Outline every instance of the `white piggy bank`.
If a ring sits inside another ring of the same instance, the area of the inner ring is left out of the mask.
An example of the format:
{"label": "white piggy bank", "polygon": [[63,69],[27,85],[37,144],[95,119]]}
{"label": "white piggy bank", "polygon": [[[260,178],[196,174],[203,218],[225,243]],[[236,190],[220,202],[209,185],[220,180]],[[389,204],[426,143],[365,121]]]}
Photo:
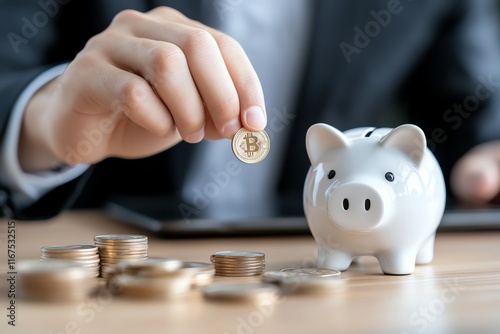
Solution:
{"label": "white piggy bank", "polygon": [[311,165],[305,181],[303,203],[308,225],[318,245],[318,267],[345,271],[356,256],[369,255],[377,258],[384,273],[400,275],[412,273],[416,264],[430,263],[433,258],[435,232],[443,215],[446,193],[443,175],[437,160],[426,146],[426,139],[422,130],[415,125],[407,124],[394,128],[357,128],[342,132],[326,124],[319,123],[309,127],[306,137],[306,146]]}

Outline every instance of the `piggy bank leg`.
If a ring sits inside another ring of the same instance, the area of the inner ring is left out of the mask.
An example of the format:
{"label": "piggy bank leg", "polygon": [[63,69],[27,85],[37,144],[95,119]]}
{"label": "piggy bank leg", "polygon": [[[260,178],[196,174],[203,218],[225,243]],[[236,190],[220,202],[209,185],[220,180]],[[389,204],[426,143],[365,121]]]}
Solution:
{"label": "piggy bank leg", "polygon": [[433,233],[422,245],[417,254],[416,261],[417,264],[427,264],[431,262],[432,262],[433,258],[434,249],[435,233]]}
{"label": "piggy bank leg", "polygon": [[417,251],[405,249],[406,250],[399,250],[379,255],[376,256],[379,261],[382,270],[385,274],[396,275],[405,275],[410,274],[414,271]]}
{"label": "piggy bank leg", "polygon": [[341,271],[345,271],[350,265],[353,259],[353,255],[339,251],[330,249],[322,245],[318,245],[318,267],[321,268],[337,270]]}

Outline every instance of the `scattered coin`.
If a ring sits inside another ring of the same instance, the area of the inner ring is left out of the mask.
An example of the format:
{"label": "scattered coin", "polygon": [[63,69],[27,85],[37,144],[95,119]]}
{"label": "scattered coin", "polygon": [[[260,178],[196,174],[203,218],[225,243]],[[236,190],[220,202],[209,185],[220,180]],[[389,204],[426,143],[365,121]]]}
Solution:
{"label": "scattered coin", "polygon": [[340,271],[320,268],[286,268],[279,271],[272,271],[264,272],[262,276],[263,282],[277,284],[287,293],[294,292],[326,292],[339,287]]}
{"label": "scattered coin", "polygon": [[45,246],[41,247],[41,255],[40,259],[43,261],[51,259],[58,259],[72,261],[88,269],[89,274],[91,277],[95,277],[99,276],[99,267],[100,259],[97,246],[93,245],[58,245],[54,246]]}
{"label": "scattered coin", "polygon": [[249,131],[242,127],[234,136],[232,140],[232,150],[236,157],[241,161],[248,164],[254,164],[262,161],[267,155],[270,149],[270,139],[268,135],[264,130],[256,132]]}
{"label": "scattered coin", "polygon": [[119,274],[112,278],[114,286],[118,286],[121,288],[113,290],[127,297],[154,299],[162,299],[180,296],[189,292],[192,286],[192,280],[189,278],[181,275],[177,276],[164,277],[158,276],[154,277],[136,276],[124,274]]}
{"label": "scattered coin", "polygon": [[337,270],[328,269],[320,268],[285,268],[280,271],[290,273],[297,276],[311,278],[311,277],[326,278],[340,278],[341,272]]}
{"label": "scattered coin", "polygon": [[194,270],[193,282],[192,282],[195,287],[204,286],[212,283],[214,279],[215,271],[214,266],[210,263],[199,262],[184,261],[182,267],[187,268]]}
{"label": "scattered coin", "polygon": [[100,276],[106,278],[111,273],[118,262],[125,261],[139,261],[147,258],[148,242],[148,237],[141,235],[133,235],[117,234],[115,235],[99,235],[94,237],[94,244],[99,248],[100,264]]}
{"label": "scattered coin", "polygon": [[280,289],[273,284],[261,283],[243,283],[241,284],[214,284],[203,287],[203,294],[205,298],[214,300],[227,301],[247,301],[260,302],[266,300],[275,300],[280,294]]}
{"label": "scattered coin", "polygon": [[178,296],[187,293],[193,285],[194,278],[198,270],[191,267],[185,266],[183,262],[177,259],[167,258],[148,258],[135,261],[124,261],[118,262],[114,268],[114,272],[109,275],[108,282],[108,286],[114,286],[113,291],[129,297],[158,298],[164,298]]}
{"label": "scattered coin", "polygon": [[[58,245],[41,247],[41,261],[21,261],[18,266],[20,295],[31,300],[53,301],[60,300],[79,300],[86,297],[96,286],[90,278],[98,276],[106,277],[108,285],[112,279],[115,287],[113,291],[129,297],[150,298],[166,298],[183,296],[194,288],[200,288],[205,298],[215,300],[240,301],[254,301],[271,300],[278,297],[281,293],[325,293],[338,290],[341,275],[340,271],[323,268],[286,268],[279,271],[265,271],[265,254],[261,252],[245,251],[219,251],[211,255],[210,263],[186,261],[170,258],[152,258],[147,256],[148,244],[148,237],[141,235],[110,234],[94,236],[94,245]],[[219,276],[236,277],[262,276],[262,282],[237,284],[213,284],[215,274]],[[255,141],[243,138],[243,146],[258,145],[260,140]],[[259,160],[265,157],[266,152]]]}
{"label": "scattered coin", "polygon": [[21,297],[29,300],[44,301],[75,301],[80,300],[88,296],[95,285],[93,284],[94,280],[89,277],[88,269],[70,260],[48,259],[43,261],[37,260],[29,260],[21,261],[18,265],[18,280],[20,295]]}
{"label": "scattered coin", "polygon": [[178,270],[182,267],[182,261],[177,259],[169,258],[146,258],[141,260],[131,261],[121,261],[116,264],[116,272],[122,274],[126,274],[134,276],[151,277],[162,277],[167,276],[173,274],[177,274]]}
{"label": "scattered coin", "polygon": [[210,259],[215,269],[215,275],[220,276],[230,276],[237,277],[256,276],[260,275],[264,272],[265,266],[265,257],[264,253],[256,252],[226,251],[221,251],[213,254]]}
{"label": "scattered coin", "polygon": [[267,271],[262,274],[262,278],[263,282],[278,284],[283,284],[284,281],[288,278],[292,278],[296,276],[292,273],[281,271]]}

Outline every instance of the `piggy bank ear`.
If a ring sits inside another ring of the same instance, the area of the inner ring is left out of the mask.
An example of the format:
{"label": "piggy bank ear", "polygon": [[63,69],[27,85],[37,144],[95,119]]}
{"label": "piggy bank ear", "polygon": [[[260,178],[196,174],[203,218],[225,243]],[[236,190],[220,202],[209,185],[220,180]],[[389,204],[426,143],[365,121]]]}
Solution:
{"label": "piggy bank ear", "polygon": [[333,127],[323,123],[319,123],[311,126],[308,130],[306,136],[306,147],[308,155],[312,165],[316,165],[319,162],[322,155],[325,151],[336,148],[342,148],[348,146],[349,139],[340,131]]}
{"label": "piggy bank ear", "polygon": [[401,151],[407,155],[414,165],[418,168],[420,165],[424,156],[426,145],[426,137],[422,130],[417,126],[410,124],[405,124],[395,128],[380,140],[380,145],[384,147],[392,147]]}

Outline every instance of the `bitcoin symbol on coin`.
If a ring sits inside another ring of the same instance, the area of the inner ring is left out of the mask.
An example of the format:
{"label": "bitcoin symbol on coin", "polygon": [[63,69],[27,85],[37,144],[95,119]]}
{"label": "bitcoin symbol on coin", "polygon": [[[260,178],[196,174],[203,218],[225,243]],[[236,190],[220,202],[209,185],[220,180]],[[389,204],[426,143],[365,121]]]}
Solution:
{"label": "bitcoin symbol on coin", "polygon": [[257,163],[263,160],[267,155],[269,151],[270,147],[270,140],[268,135],[264,130],[255,132],[251,132],[243,128],[237,132],[233,138],[232,142],[232,146],[233,152],[237,158],[241,161],[246,163],[251,164]]}
{"label": "bitcoin symbol on coin", "polygon": [[244,137],[246,145],[245,146],[245,153],[246,151],[248,157],[252,157],[255,152],[259,151],[260,147],[257,137],[251,133],[247,133]]}

